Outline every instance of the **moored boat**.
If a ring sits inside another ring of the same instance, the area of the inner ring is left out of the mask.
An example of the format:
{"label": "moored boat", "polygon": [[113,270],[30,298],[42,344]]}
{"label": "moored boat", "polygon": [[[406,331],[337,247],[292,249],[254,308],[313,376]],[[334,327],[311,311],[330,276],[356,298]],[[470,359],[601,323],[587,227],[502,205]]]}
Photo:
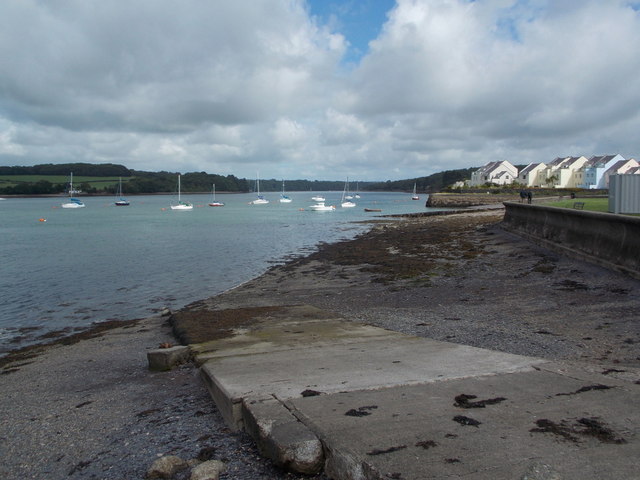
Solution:
{"label": "moored boat", "polygon": [[85,204],[77,198],[73,197],[73,194],[78,192],[73,190],[73,172],[70,173],[69,201],[61,205],[62,208],[69,209],[84,208]]}
{"label": "moored boat", "polygon": [[213,184],[212,189],[212,198],[211,202],[208,203],[209,206],[214,207],[220,207],[224,206],[224,203],[216,201],[215,194],[215,184]]}
{"label": "moored boat", "polygon": [[411,199],[414,200],[418,200],[421,198],[417,195],[416,190],[416,183],[414,183],[413,192]]}
{"label": "moored boat", "polygon": [[118,200],[115,201],[115,205],[118,206],[128,206],[131,204],[130,203],[127,199],[122,196],[122,182],[120,177],[119,179],[119,186],[117,196]]}
{"label": "moored boat", "polygon": [[169,207],[173,210],[181,211],[192,210],[194,205],[190,202],[181,200],[181,175],[178,175],[178,203]]}
{"label": "moored boat", "polygon": [[336,209],[336,207],[332,205],[325,205],[325,202],[319,202],[315,204],[308,207],[310,210],[317,211],[332,211]]}
{"label": "moored boat", "polygon": [[269,203],[269,200],[265,199],[264,196],[260,194],[260,192],[259,173],[256,180],[257,198],[251,202],[249,203],[254,205],[267,204]]}

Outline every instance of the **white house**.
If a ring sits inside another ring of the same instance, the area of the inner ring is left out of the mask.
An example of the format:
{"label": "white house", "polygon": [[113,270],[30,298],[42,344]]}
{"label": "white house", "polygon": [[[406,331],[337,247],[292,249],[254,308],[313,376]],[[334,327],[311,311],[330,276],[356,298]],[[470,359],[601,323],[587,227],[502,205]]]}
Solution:
{"label": "white house", "polygon": [[474,172],[472,172],[470,186],[481,186],[487,183],[501,185],[511,184],[518,177],[518,169],[509,162],[505,160],[506,161],[494,162],[490,162]]}
{"label": "white house", "polygon": [[576,174],[588,160],[584,155],[579,157],[558,157],[548,164],[544,170],[540,172],[538,179],[540,185],[551,186],[555,188],[572,188],[576,186]]}
{"label": "white house", "polygon": [[[624,173],[626,174],[635,174],[640,175],[640,166],[636,166],[638,167],[633,167],[629,169]],[[634,160],[636,159],[632,159],[630,160]]]}
{"label": "white house", "polygon": [[634,159],[630,159],[628,160],[621,160],[616,162],[608,169],[604,172],[603,176],[604,188],[609,188],[609,176],[616,174],[620,175],[628,173],[631,170],[640,167],[640,163]]}
{"label": "white house", "polygon": [[604,173],[606,171],[617,162],[626,159],[617,153],[616,155],[592,156],[584,166],[581,171],[576,172],[576,183],[577,187],[587,189],[601,189],[605,188]]}
{"label": "white house", "polygon": [[531,187],[540,187],[539,176],[540,172],[544,171],[547,166],[543,163],[531,163],[519,172],[517,179],[518,183]]}

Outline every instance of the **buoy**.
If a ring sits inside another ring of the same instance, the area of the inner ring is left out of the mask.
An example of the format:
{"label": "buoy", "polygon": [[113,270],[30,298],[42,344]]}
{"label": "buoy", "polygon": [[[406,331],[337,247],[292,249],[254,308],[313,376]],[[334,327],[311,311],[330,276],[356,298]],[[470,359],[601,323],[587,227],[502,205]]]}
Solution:
{"label": "buoy", "polygon": [[41,218],[40,217],[39,222],[46,222],[47,220],[45,218]]}

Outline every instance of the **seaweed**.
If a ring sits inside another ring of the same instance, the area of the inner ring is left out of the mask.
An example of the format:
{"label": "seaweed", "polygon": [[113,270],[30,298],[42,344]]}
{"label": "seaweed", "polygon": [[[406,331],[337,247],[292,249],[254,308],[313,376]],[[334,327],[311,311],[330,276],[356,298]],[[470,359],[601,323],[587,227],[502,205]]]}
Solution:
{"label": "seaweed", "polygon": [[559,393],[555,395],[558,396],[567,396],[574,395],[590,391],[597,390],[607,390],[615,387],[599,384],[595,384],[595,385],[584,386],[573,392],[567,393]]}
{"label": "seaweed", "polygon": [[456,396],[454,406],[461,408],[467,409],[476,408],[484,408],[488,405],[492,405],[500,403],[507,399],[503,397],[498,397],[484,400],[472,401],[474,399],[478,397],[475,395],[459,394],[461,395]]}
{"label": "seaweed", "polygon": [[472,418],[460,415],[453,417],[454,421],[462,425],[467,426],[474,426],[477,428],[482,423]]}
{"label": "seaweed", "polygon": [[401,446],[396,446],[390,447],[386,449],[374,449],[371,451],[366,453],[368,455],[372,456],[385,454],[394,452],[400,450],[405,449],[408,447],[405,445],[399,445]]}

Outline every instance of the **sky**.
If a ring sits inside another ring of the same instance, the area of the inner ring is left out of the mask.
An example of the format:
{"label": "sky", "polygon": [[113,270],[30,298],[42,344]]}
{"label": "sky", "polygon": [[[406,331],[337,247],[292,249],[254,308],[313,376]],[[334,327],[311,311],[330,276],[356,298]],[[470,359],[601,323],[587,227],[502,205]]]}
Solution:
{"label": "sky", "polygon": [[620,0],[233,0],[1,0],[0,5],[0,166],[77,162],[122,164],[136,170],[186,172],[200,171],[249,178],[267,178],[376,181],[415,178],[450,169],[477,167],[498,159],[517,164],[550,161],[559,156],[620,154],[626,158],[640,158],[640,1]]}

